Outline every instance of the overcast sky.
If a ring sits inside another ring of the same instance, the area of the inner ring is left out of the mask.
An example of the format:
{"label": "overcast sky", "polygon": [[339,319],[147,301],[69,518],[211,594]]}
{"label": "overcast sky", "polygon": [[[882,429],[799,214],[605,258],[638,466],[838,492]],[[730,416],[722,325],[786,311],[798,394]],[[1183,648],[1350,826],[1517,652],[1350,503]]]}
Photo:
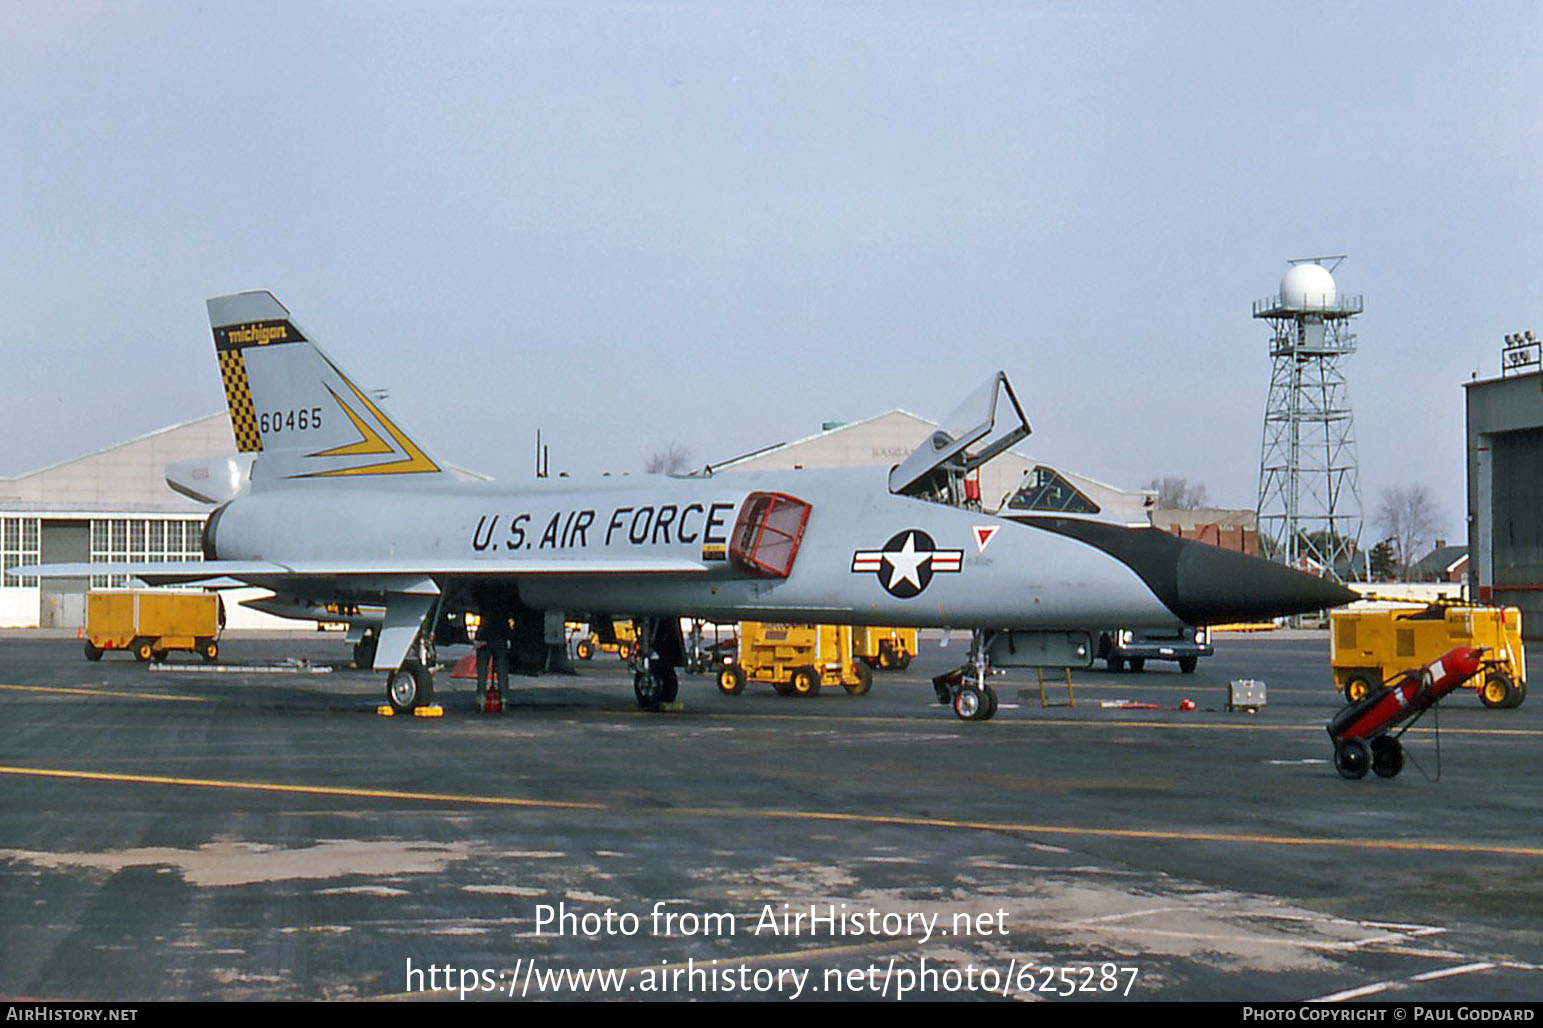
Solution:
{"label": "overcast sky", "polygon": [[535,429],[549,441],[553,471],[639,471],[647,456],[678,440],[700,464],[898,407],[937,419],[998,367],[1010,374],[1035,426],[1029,453],[1126,488],[1167,473],[1202,482],[1222,505],[1254,505],[1269,363],[1266,325],[1251,319],[1251,301],[1275,292],[1289,257],[1349,253],[1336,275],[1342,292],[1365,294],[1358,353],[1347,362],[1368,513],[1384,487],[1424,481],[1443,501],[1447,534],[1463,535],[1463,381],[1497,374],[1502,335],[1542,325],[1543,6],[1538,3],[649,2],[477,3],[71,3],[0,0],[0,293],[4,298],[0,473],[15,474],[224,408],[203,301],[220,293],[267,287],[363,386],[390,389],[389,409],[439,457],[516,481],[529,478]]}

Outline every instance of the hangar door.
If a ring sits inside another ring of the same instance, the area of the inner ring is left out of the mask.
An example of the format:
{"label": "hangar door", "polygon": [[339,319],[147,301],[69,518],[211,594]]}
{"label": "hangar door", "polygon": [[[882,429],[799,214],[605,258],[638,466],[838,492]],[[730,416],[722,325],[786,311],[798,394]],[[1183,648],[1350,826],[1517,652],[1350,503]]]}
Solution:
{"label": "hangar door", "polygon": [[1492,504],[1494,584],[1496,588],[1543,584],[1543,428],[1494,434],[1490,438],[1492,462]]}

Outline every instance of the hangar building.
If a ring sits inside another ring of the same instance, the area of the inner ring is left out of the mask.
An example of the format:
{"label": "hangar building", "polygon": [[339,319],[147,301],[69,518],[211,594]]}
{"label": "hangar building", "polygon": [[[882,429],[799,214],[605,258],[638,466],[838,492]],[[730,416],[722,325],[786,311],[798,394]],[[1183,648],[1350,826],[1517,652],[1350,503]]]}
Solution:
{"label": "hangar building", "polygon": [[1469,589],[1480,601],[1520,607],[1527,637],[1543,636],[1543,373],[1533,372],[1465,383],[1466,401]]}

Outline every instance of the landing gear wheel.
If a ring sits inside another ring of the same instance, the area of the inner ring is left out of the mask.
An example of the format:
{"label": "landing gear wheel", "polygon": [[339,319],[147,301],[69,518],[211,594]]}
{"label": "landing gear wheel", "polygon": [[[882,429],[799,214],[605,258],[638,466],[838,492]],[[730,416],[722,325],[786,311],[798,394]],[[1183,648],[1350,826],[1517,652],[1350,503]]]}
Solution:
{"label": "landing gear wheel", "polygon": [[1494,709],[1508,708],[1515,705],[1514,696],[1515,688],[1510,676],[1504,672],[1496,670],[1489,673],[1479,691],[1479,696],[1484,706]]}
{"label": "landing gear wheel", "polygon": [[674,668],[655,668],[636,672],[634,676],[634,693],[640,708],[647,711],[657,711],[663,703],[673,702],[678,692],[678,678]]}
{"label": "landing gear wheel", "polygon": [[594,656],[594,646],[589,640],[585,639],[577,642],[575,649],[575,655],[578,659],[588,661]]}
{"label": "landing gear wheel", "polygon": [[1364,675],[1358,674],[1352,676],[1347,680],[1344,691],[1347,702],[1358,702],[1366,697],[1374,687],[1373,683]]}
{"label": "landing gear wheel", "polygon": [[1144,671],[1145,662],[1145,658],[1139,657],[1133,657],[1128,659],[1129,667],[1132,672],[1140,673]]}
{"label": "landing gear wheel", "polygon": [[372,669],[376,650],[376,639],[372,637],[365,637],[355,644],[353,651],[353,663],[355,668],[366,670]]}
{"label": "landing gear wheel", "polygon": [[873,682],[873,670],[861,662],[855,662],[852,668],[856,683],[842,683],[845,690],[852,695],[864,695],[871,689]]}
{"label": "landing gear wheel", "polygon": [[738,695],[743,692],[746,682],[746,676],[743,670],[737,664],[723,667],[718,674],[717,683],[721,693],[727,695]]}
{"label": "landing gear wheel", "polygon": [[1352,780],[1364,778],[1371,764],[1371,755],[1366,743],[1359,739],[1349,739],[1341,741],[1336,747],[1334,757],[1335,766],[1342,777]]}
{"label": "landing gear wheel", "polygon": [[387,702],[395,713],[404,714],[416,708],[433,703],[433,675],[416,660],[406,660],[400,667],[389,674],[386,683]]}
{"label": "landing gear wheel", "polygon": [[1179,657],[1178,664],[1181,672],[1185,674],[1192,674],[1197,670],[1198,664],[1198,657],[1193,655]]}
{"label": "landing gear wheel", "polygon": [[972,721],[988,720],[997,710],[997,699],[993,690],[989,685],[979,689],[968,685],[960,688],[953,698],[953,708],[956,716],[963,720]]}
{"label": "landing gear wheel", "polygon": [[155,651],[152,643],[148,640],[140,640],[135,643],[133,649],[135,659],[141,662],[149,662],[152,658]]}
{"label": "landing gear wheel", "polygon": [[813,667],[804,667],[795,670],[790,681],[790,690],[793,695],[802,696],[812,696],[818,694],[820,687],[820,675]]}
{"label": "landing gear wheel", "polygon": [[1374,773],[1381,778],[1392,778],[1399,774],[1404,764],[1404,753],[1400,740],[1381,735],[1371,743],[1371,766]]}
{"label": "landing gear wheel", "polygon": [[951,705],[952,701],[952,691],[946,680],[946,676],[939,676],[938,678],[934,678],[932,682],[938,702],[942,705],[947,706]]}
{"label": "landing gear wheel", "polygon": [[197,648],[200,655],[206,662],[213,662],[217,660],[219,655],[219,649],[217,641],[210,639],[200,640]]}
{"label": "landing gear wheel", "polygon": [[96,646],[90,641],[86,640],[84,644],[84,654],[87,660],[94,662],[100,660],[104,651],[100,648]]}

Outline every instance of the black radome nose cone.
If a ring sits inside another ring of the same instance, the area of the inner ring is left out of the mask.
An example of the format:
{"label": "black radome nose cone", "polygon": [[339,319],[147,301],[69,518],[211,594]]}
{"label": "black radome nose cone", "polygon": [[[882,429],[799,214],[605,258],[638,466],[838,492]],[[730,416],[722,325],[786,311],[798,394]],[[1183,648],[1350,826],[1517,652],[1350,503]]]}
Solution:
{"label": "black radome nose cone", "polygon": [[1358,598],[1355,592],[1334,581],[1306,574],[1273,562],[1186,539],[1178,556],[1174,598],[1167,604],[1187,623],[1200,625],[1259,620],[1318,611],[1350,603]]}
{"label": "black radome nose cone", "polygon": [[1153,528],[1134,529],[1108,523],[1061,517],[1029,516],[1011,520],[1077,539],[1100,549],[1130,567],[1174,614],[1191,626],[1262,620],[1329,609],[1354,601],[1358,594],[1335,582],[1309,575],[1262,559],[1192,540],[1185,540]]}

